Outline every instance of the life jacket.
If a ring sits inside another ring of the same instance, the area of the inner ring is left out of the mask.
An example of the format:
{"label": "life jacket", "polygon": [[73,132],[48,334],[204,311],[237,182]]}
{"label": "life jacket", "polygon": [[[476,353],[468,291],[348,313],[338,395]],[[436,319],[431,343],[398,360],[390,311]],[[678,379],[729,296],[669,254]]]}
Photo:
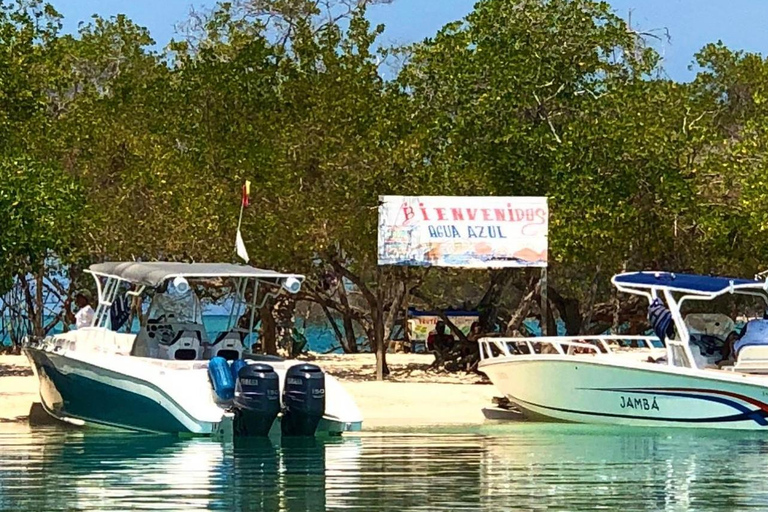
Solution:
{"label": "life jacket", "polygon": [[648,320],[652,327],[657,337],[663,342],[667,338],[674,336],[674,326],[671,314],[667,308],[659,298],[655,298],[650,304],[648,310]]}

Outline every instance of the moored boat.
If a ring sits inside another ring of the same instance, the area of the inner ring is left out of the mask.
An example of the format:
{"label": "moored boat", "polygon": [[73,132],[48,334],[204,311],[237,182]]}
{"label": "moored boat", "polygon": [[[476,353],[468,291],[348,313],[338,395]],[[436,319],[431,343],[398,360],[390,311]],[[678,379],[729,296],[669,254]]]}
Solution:
{"label": "moored boat", "polygon": [[762,309],[768,307],[768,283],[761,280],[678,274],[663,272],[635,272],[613,276],[613,284],[621,291],[648,298],[650,315],[656,336],[598,336],[511,338],[484,338],[480,340],[480,370],[487,374],[500,391],[529,418],[538,420],[642,426],[660,426],[758,430],[768,428],[768,320],[760,316],[748,320],[740,332],[728,330],[734,325],[730,318],[709,313],[685,312],[703,301],[712,301],[724,295],[735,295],[760,300]]}
{"label": "moored boat", "polygon": [[[271,431],[281,431],[283,435],[337,434],[362,429],[362,418],[355,402],[338,381],[314,365],[272,357],[251,354],[247,346],[259,300],[281,292],[297,293],[304,276],[228,264],[141,262],[93,264],[88,271],[95,278],[99,301],[90,326],[38,340],[28,339],[23,349],[39,379],[41,404],[55,418],[74,423],[138,431],[223,437],[265,435]],[[231,308],[226,328],[211,337],[202,321],[203,309],[195,290],[205,288],[218,288]],[[129,321],[130,302],[142,304],[146,310],[139,322]]]}

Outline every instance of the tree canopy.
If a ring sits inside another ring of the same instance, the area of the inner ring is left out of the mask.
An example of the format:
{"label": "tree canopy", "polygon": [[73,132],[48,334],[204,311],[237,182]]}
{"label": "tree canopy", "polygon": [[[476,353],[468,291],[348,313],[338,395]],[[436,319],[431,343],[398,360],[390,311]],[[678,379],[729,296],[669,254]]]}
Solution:
{"label": "tree canopy", "polygon": [[91,19],[74,34],[62,34],[60,14],[40,0],[0,1],[0,211],[5,219],[0,238],[0,282],[5,286],[54,260],[73,271],[90,262],[110,259],[233,260],[239,190],[245,179],[252,182],[252,202],[243,219],[244,240],[256,265],[305,272],[310,278],[302,297],[344,321],[337,333],[348,350],[361,332],[379,349],[404,305],[486,307],[502,325],[537,283],[525,272],[466,272],[381,268],[376,265],[377,204],[379,195],[547,195],[550,201],[553,304],[561,317],[577,311],[573,329],[587,329],[608,295],[606,278],[623,268],[687,270],[748,275],[764,268],[768,247],[761,236],[768,228],[766,61],[760,55],[732,51],[721,43],[708,44],[696,57],[700,73],[692,83],[675,83],[660,72],[663,63],[652,47],[605,3],[591,0],[480,0],[466,18],[447,24],[435,36],[406,47],[384,47],[385,26],[372,26],[365,15],[370,0],[236,0],[192,16],[177,39],[158,52],[149,33],[123,16]]}

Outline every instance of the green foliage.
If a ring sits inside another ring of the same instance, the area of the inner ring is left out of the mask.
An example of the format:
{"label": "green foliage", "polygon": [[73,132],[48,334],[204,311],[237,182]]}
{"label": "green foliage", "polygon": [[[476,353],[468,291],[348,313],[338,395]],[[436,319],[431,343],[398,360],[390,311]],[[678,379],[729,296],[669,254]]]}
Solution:
{"label": "green foliage", "polygon": [[[255,264],[318,275],[333,267],[369,294],[351,305],[332,303],[370,331],[393,308],[402,279],[420,280],[424,274],[376,268],[377,197],[384,194],[543,195],[550,197],[552,281],[557,288],[583,299],[597,270],[607,275],[624,267],[748,273],[762,269],[768,253],[762,234],[768,231],[768,109],[768,65],[760,56],[732,51],[721,44],[708,45],[697,56],[701,71],[694,83],[682,84],[658,77],[659,56],[605,3],[591,0],[481,0],[465,19],[448,24],[432,38],[396,52],[407,59],[394,80],[384,80],[382,70],[393,54],[379,48],[383,28],[369,25],[365,2],[300,0],[241,0],[223,3],[190,21],[186,36],[158,54],[149,33],[123,16],[91,19],[76,35],[60,35],[60,17],[49,5],[33,0],[0,4],[0,211],[11,220],[0,237],[2,278],[35,268],[51,253],[75,265],[105,259],[231,260],[241,184],[252,181],[252,204],[243,217],[243,235]],[[488,275],[432,272],[421,285],[444,304],[463,304],[465,292],[482,297]],[[522,294],[528,280],[521,279],[514,296]]]}
{"label": "green foliage", "polygon": [[0,238],[0,293],[7,291],[13,277],[19,273],[35,272],[43,266],[47,257],[54,254],[62,258],[69,256],[71,249],[70,242],[77,230],[82,229],[79,216],[83,210],[82,190],[75,181],[60,170],[26,158],[21,157],[0,159],[0,211],[4,220]]}

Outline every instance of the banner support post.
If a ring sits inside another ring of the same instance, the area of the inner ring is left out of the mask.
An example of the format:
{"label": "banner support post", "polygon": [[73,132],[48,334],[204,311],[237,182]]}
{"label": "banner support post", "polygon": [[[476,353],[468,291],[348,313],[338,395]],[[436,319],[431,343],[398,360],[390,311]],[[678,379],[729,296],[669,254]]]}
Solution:
{"label": "banner support post", "polygon": [[549,308],[548,299],[547,268],[546,266],[541,268],[540,295],[541,328],[541,332],[542,336],[548,336],[548,306]]}

